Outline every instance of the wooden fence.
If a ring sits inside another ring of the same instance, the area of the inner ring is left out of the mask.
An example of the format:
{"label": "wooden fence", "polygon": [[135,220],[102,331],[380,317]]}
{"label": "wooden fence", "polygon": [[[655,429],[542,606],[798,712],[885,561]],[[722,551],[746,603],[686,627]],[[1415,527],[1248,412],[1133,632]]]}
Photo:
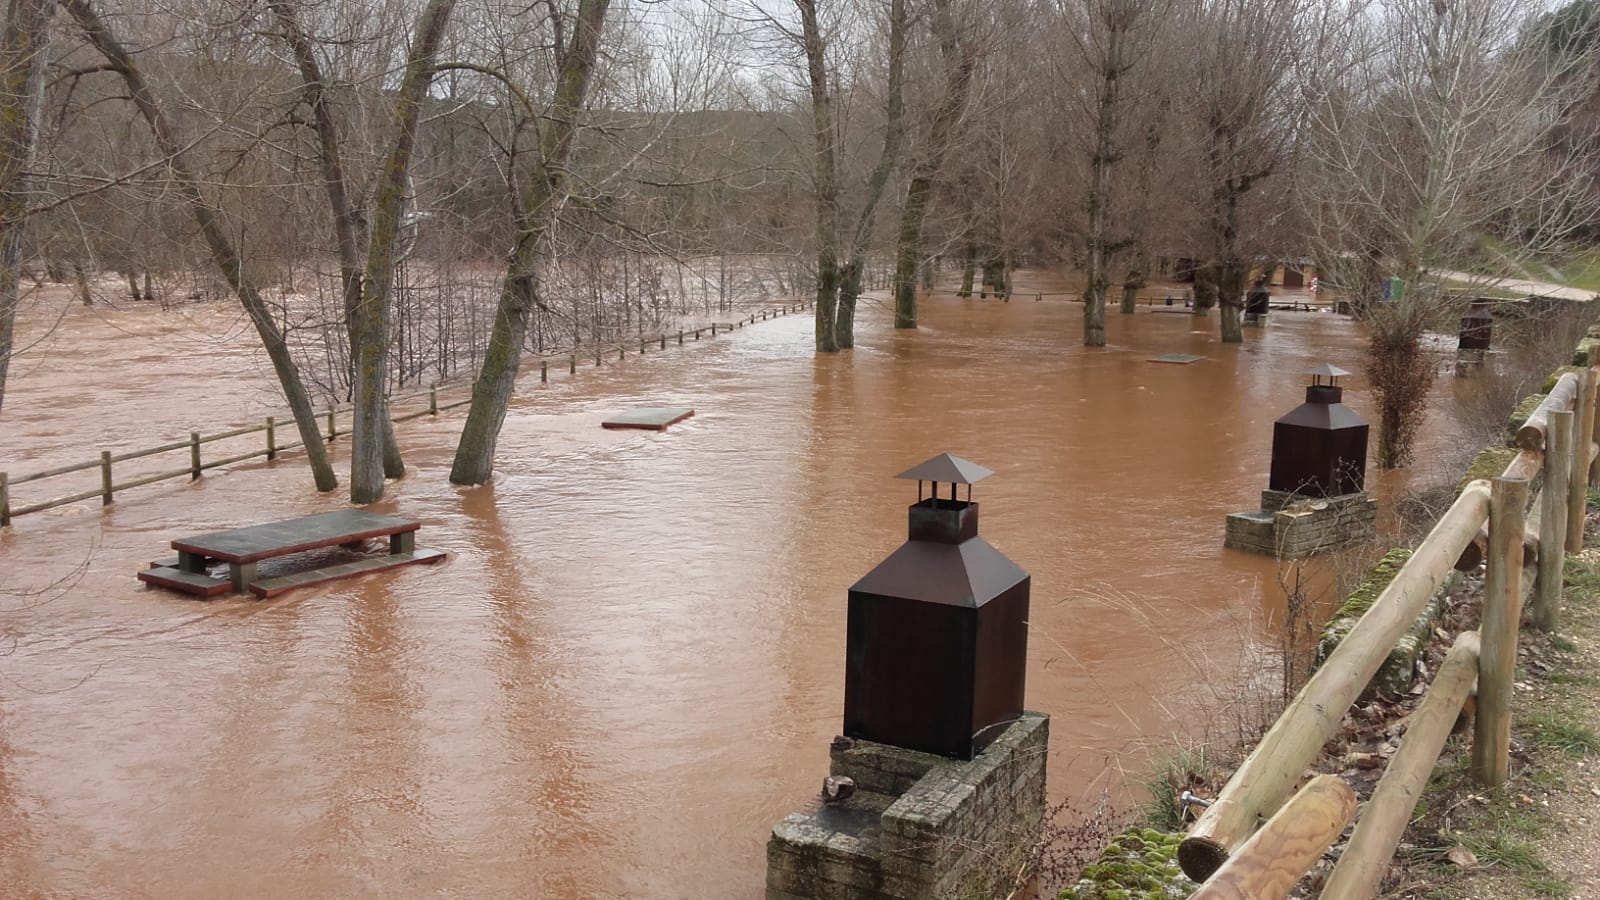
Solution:
{"label": "wooden fence", "polygon": [[[268,415],[262,423],[239,427],[213,434],[191,432],[187,440],[175,441],[154,447],[118,453],[102,449],[98,459],[14,476],[0,470],[0,527],[9,526],[13,518],[99,497],[103,505],[111,505],[119,492],[175,478],[198,479],[206,470],[259,458],[273,460],[280,453],[304,446],[301,441],[277,442],[278,417]],[[810,303],[801,303],[757,311],[740,320],[677,331],[675,335],[664,333],[613,344],[575,347],[566,352],[536,357],[541,383],[548,382],[552,364],[565,365],[570,375],[575,375],[580,361],[592,360],[597,367],[614,351],[620,359],[636,346],[638,354],[646,354],[652,345],[663,351],[672,343],[682,345],[688,340],[699,341],[703,335],[716,336],[749,325],[809,309]],[[99,469],[99,486],[54,498],[13,506],[12,493],[16,486]],[[390,397],[391,405],[426,399],[426,407],[391,416],[397,422],[428,416],[470,404],[471,396],[441,402],[438,385],[426,391]],[[116,482],[114,471],[115,465],[187,450],[188,464]],[[264,444],[258,449],[210,459],[203,458],[205,446],[254,434],[264,434]],[[336,405],[315,414],[326,426],[326,440],[331,443],[339,436],[340,415],[349,415],[353,407]],[[292,418],[284,422],[292,428]]]}
{"label": "wooden fence", "polygon": [[[1325,798],[1300,800],[1308,791],[1327,792],[1327,783],[1318,778],[1297,794],[1292,790],[1400,638],[1417,619],[1453,567],[1474,570],[1481,560],[1487,568],[1480,629],[1459,635],[1420,703],[1320,896],[1325,900],[1364,900],[1373,896],[1473,684],[1478,685],[1471,761],[1474,778],[1485,787],[1500,787],[1508,778],[1514,671],[1523,603],[1531,596],[1533,623],[1551,632],[1560,628],[1562,572],[1566,553],[1581,551],[1588,486],[1600,480],[1595,404],[1600,368],[1565,374],[1517,434],[1518,454],[1499,477],[1470,483],[1352,630],[1305,685],[1196,822],[1180,846],[1179,864],[1194,881],[1212,880],[1195,897],[1283,898],[1340,834],[1349,816],[1330,827],[1328,810],[1343,807]],[[1542,473],[1542,485],[1528,515],[1530,483]],[[1271,885],[1259,893],[1238,893],[1236,884]],[[1285,852],[1283,835],[1290,835],[1300,852]],[[1255,825],[1262,816],[1272,817],[1259,833]],[[1260,837],[1271,830],[1280,838]]]}

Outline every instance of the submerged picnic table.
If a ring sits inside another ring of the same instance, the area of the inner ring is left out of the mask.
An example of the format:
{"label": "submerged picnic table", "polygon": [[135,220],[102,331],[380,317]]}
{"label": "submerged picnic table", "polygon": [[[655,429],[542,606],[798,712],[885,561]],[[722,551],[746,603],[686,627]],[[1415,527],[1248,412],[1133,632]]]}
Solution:
{"label": "submerged picnic table", "polygon": [[[171,541],[171,546],[178,551],[178,559],[159,562],[137,576],[141,581],[207,597],[233,590],[240,593],[249,590],[264,598],[294,588],[412,564],[438,562],[445,555],[440,551],[415,548],[415,535],[419,521],[348,509],[249,527],[203,534]],[[258,562],[333,545],[357,550],[366,540],[388,536],[390,553],[257,581]],[[212,562],[226,562],[230,576],[225,580],[207,574]]]}

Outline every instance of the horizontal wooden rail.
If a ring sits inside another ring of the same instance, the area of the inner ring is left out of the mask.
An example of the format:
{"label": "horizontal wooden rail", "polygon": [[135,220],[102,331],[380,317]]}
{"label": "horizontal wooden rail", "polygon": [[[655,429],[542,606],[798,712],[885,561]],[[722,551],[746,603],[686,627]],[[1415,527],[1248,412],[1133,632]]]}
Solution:
{"label": "horizontal wooden rail", "polygon": [[111,462],[123,462],[155,455],[176,450],[189,448],[192,443],[188,440],[184,440],[141,450],[132,451],[119,454],[113,454],[110,458]]}
{"label": "horizontal wooden rail", "polygon": [[153,474],[134,479],[127,482],[115,485],[114,489],[118,491],[139,487],[165,480],[191,475],[191,468],[186,467]]}
{"label": "horizontal wooden rail", "polygon": [[[100,487],[90,490],[52,500],[14,508],[10,510],[10,515],[13,517],[46,510],[53,508],[88,499],[103,496],[103,491]],[[187,468],[183,472],[187,474]]]}
{"label": "horizontal wooden rail", "polygon": [[259,432],[266,430],[266,424],[244,426],[228,431],[212,435],[207,435],[200,438],[200,443],[208,443]]}
{"label": "horizontal wooden rail", "polygon": [[1541,450],[1546,446],[1547,415],[1553,410],[1574,408],[1579,390],[1579,377],[1574,373],[1568,372],[1563,374],[1522,426],[1518,430],[1515,443],[1520,449]]}
{"label": "horizontal wooden rail", "polygon": [[[100,466],[101,462],[97,460],[89,462],[64,466],[10,478],[9,483],[13,486],[47,478],[92,469]],[[187,441],[182,446],[188,446]]]}
{"label": "horizontal wooden rail", "polygon": [[1357,811],[1355,792],[1343,779],[1333,775],[1318,775],[1297,793],[1219,869],[1209,881],[1191,896],[1191,900],[1284,900],[1303,875],[1338,838]]}
{"label": "horizontal wooden rail", "polygon": [[1477,679],[1479,636],[1475,631],[1459,634],[1418,708],[1412,713],[1399,748],[1389,762],[1321,896],[1322,900],[1368,900],[1376,895],[1379,886],[1468,695]]}

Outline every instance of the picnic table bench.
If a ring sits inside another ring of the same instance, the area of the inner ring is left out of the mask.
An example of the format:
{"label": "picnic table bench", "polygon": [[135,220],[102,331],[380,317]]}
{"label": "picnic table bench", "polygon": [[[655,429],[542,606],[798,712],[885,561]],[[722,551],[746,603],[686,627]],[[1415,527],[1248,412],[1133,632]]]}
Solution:
{"label": "picnic table bench", "polygon": [[[170,546],[179,552],[176,559],[159,561],[137,575],[140,581],[206,597],[232,591],[239,593],[250,591],[264,598],[295,588],[413,564],[439,562],[444,556],[442,551],[415,548],[415,536],[421,522],[352,509],[347,509],[243,528],[209,533],[173,540]],[[389,553],[261,580],[256,579],[258,562],[331,546],[359,549],[366,540],[388,537]],[[214,561],[228,564],[228,579],[215,578],[207,572]]]}

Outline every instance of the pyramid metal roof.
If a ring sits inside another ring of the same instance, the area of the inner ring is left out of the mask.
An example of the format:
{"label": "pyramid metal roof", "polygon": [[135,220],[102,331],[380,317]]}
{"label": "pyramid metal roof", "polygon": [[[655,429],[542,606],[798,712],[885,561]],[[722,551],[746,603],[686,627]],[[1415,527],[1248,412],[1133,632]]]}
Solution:
{"label": "pyramid metal roof", "polygon": [[1307,370],[1302,374],[1318,376],[1343,377],[1351,375],[1351,373],[1347,371],[1327,363],[1322,363]]}
{"label": "pyramid metal roof", "polygon": [[902,479],[970,485],[993,474],[993,471],[964,459],[948,453],[942,453],[895,476]]}
{"label": "pyramid metal roof", "polygon": [[957,544],[946,544],[915,540],[907,542],[851,587],[850,591],[968,608],[980,607],[1029,577],[1027,573],[979,536]]}

